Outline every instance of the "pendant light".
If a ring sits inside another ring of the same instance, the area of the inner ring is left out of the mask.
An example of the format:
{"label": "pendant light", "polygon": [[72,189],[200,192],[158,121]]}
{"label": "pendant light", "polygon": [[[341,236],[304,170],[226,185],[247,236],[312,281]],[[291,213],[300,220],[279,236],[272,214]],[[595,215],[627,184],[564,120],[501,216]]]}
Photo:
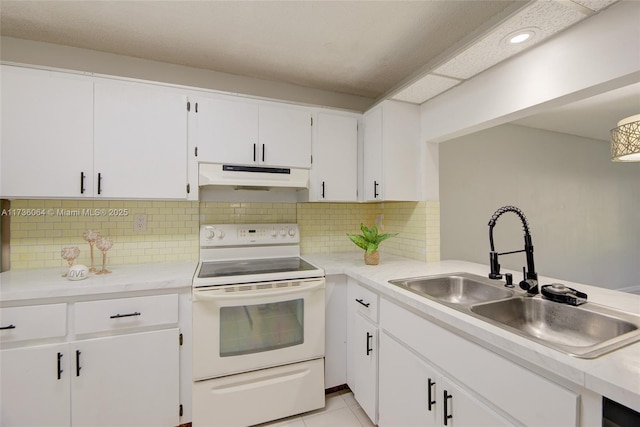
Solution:
{"label": "pendant light", "polygon": [[629,162],[640,161],[640,114],[631,116],[619,121],[617,127],[611,130],[611,160],[618,162]]}

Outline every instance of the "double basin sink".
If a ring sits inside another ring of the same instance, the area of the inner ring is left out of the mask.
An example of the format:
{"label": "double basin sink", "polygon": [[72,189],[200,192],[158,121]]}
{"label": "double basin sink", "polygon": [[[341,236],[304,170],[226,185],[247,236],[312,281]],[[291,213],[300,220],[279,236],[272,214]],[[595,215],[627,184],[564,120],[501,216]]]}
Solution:
{"label": "double basin sink", "polygon": [[539,296],[531,297],[518,290],[506,288],[502,283],[469,273],[453,273],[455,274],[393,280],[389,283],[487,322],[498,327],[575,357],[586,358],[594,358],[640,340],[640,317],[595,304],[589,303],[578,306],[573,306],[544,299]]}

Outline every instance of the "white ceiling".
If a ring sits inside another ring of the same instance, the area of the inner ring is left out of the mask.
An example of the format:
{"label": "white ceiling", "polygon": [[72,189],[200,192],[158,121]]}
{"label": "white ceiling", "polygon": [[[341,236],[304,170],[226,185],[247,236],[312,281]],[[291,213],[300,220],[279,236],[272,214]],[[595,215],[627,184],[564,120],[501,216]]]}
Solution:
{"label": "white ceiling", "polygon": [[378,98],[435,57],[442,54],[468,36],[504,18],[503,14],[527,3],[521,0],[461,1],[129,1],[32,1],[1,0],[0,32],[4,36],[60,44],[241,75],[373,98]]}
{"label": "white ceiling", "polygon": [[[391,98],[420,104],[502,61],[535,45],[619,0],[474,0],[372,1],[183,1],[60,1],[0,0],[0,34],[4,36],[60,44],[263,79],[370,98],[372,104],[379,99]],[[600,139],[608,139],[608,129],[632,107],[639,113],[639,87],[634,86],[517,121],[519,124]],[[532,28],[536,35],[533,41],[514,47],[503,42],[505,36],[520,28]]]}
{"label": "white ceiling", "polygon": [[640,113],[640,82],[628,86],[559,107],[552,108],[542,113],[512,122],[516,124],[589,138],[609,141],[611,129],[617,126],[617,122],[624,118]]}

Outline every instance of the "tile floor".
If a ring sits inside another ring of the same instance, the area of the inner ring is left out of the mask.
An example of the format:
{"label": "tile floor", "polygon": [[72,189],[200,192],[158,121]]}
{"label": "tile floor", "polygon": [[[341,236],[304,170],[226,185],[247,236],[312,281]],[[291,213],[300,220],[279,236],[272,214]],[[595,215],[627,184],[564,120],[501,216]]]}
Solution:
{"label": "tile floor", "polygon": [[326,404],[325,408],[268,423],[262,424],[258,427],[374,427],[374,425],[369,419],[362,409],[354,399],[353,394],[349,389],[326,395]]}

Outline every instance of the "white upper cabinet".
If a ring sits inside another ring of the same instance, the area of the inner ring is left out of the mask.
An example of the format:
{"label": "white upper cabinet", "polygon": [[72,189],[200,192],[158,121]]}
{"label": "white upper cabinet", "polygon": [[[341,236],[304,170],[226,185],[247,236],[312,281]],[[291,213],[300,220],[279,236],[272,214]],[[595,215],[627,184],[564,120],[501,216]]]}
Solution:
{"label": "white upper cabinet", "polygon": [[363,196],[364,201],[388,200],[407,201],[418,201],[422,199],[422,181],[421,166],[423,157],[420,141],[420,119],[418,106],[394,101],[385,101],[365,114],[363,119],[364,129],[364,148],[363,165],[364,169]]}
{"label": "white upper cabinet", "polygon": [[358,193],[358,121],[356,117],[327,113],[319,113],[314,127],[316,132],[313,147],[313,164],[310,194],[310,200],[315,201],[350,202],[356,202]]}
{"label": "white upper cabinet", "polygon": [[189,134],[190,158],[200,162],[264,167],[311,168],[311,113],[305,109],[277,106],[269,104],[260,104],[241,99],[235,100],[196,97],[191,103],[189,119]]}
{"label": "white upper cabinet", "polygon": [[311,123],[312,117],[310,112],[305,110],[267,105],[259,105],[259,162],[265,166],[307,168],[311,168]]}
{"label": "white upper cabinet", "polygon": [[258,105],[244,102],[202,98],[197,98],[190,106],[190,130],[190,139],[193,139],[194,150],[191,154],[201,162],[243,164],[255,163],[258,158]]}
{"label": "white upper cabinet", "polygon": [[118,198],[187,199],[187,120],[186,97],[176,90],[159,86],[2,65],[2,102],[1,181],[0,196],[8,198],[70,198],[93,197]]}
{"label": "white upper cabinet", "polygon": [[71,197],[77,198],[93,195],[93,82],[85,76],[24,68],[3,65],[1,69],[1,148],[2,154],[0,195],[8,198]]}
{"label": "white upper cabinet", "polygon": [[109,198],[185,199],[187,195],[187,97],[174,90],[138,83],[97,80],[95,84],[95,123],[94,128],[95,196]]}

